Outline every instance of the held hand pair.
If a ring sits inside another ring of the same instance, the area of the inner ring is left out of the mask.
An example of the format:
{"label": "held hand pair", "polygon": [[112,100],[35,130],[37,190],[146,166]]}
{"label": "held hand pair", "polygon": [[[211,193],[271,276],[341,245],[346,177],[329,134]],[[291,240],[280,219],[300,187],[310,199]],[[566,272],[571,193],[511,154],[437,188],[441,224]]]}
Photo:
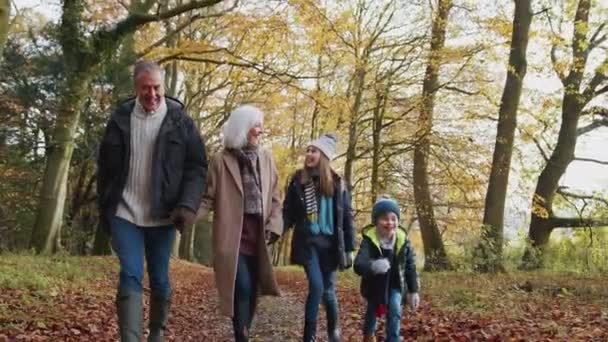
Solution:
{"label": "held hand pair", "polygon": [[280,235],[270,231],[265,231],[265,237],[266,243],[267,245],[271,245],[275,243],[280,237]]}
{"label": "held hand pair", "polygon": [[183,232],[184,228],[192,226],[196,220],[196,213],[190,209],[185,207],[177,207],[171,212],[170,218],[175,227],[180,233]]}

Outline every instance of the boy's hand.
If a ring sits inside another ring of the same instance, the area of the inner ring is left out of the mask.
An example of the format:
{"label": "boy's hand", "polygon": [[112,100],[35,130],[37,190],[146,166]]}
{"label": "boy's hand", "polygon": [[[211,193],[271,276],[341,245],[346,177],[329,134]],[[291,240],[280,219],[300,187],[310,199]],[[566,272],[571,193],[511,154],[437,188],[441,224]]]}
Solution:
{"label": "boy's hand", "polygon": [[416,311],[419,306],[420,301],[419,294],[417,293],[408,293],[407,296],[407,301],[409,304],[412,311]]}
{"label": "boy's hand", "polygon": [[386,258],[382,258],[384,259],[379,259],[372,262],[371,267],[371,269],[374,274],[383,274],[387,273],[390,268],[390,263],[388,259]]}

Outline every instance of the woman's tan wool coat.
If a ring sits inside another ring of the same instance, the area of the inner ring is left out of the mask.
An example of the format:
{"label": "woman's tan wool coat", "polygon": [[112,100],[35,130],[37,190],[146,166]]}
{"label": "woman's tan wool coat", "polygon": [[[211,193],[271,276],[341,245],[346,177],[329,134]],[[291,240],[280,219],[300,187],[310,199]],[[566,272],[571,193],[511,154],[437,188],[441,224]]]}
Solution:
{"label": "woman's tan wool coat", "polygon": [[[216,285],[219,295],[220,308],[223,314],[232,317],[236,274],[244,211],[243,202],[243,190],[239,166],[236,157],[225,149],[216,154],[212,159],[208,172],[207,185],[207,191],[203,199],[199,213],[199,217],[205,216],[209,211],[213,211],[212,235],[213,265]],[[278,173],[271,153],[267,149],[259,148],[258,153],[263,202],[263,230],[259,231],[257,248],[258,266],[258,288],[261,295],[271,295],[280,296],[279,288],[274,274],[270,256],[264,238],[266,230],[281,235],[283,229],[282,208],[279,189]]]}

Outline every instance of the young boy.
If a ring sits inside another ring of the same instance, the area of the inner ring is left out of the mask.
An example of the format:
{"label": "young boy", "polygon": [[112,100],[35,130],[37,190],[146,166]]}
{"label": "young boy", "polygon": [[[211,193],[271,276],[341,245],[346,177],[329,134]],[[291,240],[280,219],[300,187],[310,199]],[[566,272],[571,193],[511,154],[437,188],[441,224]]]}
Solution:
{"label": "young boy", "polygon": [[415,254],[405,230],[398,225],[400,216],[400,208],[396,201],[387,197],[382,197],[374,205],[372,212],[372,224],[363,229],[363,239],[354,263],[354,271],[362,277],[361,282],[361,294],[367,301],[367,307],[363,329],[364,341],[369,342],[375,341],[376,320],[386,313],[386,336],[385,341],[390,342],[399,341],[402,296],[407,294],[407,299],[412,310],[416,310],[419,304],[418,285],[418,277],[415,262]]}

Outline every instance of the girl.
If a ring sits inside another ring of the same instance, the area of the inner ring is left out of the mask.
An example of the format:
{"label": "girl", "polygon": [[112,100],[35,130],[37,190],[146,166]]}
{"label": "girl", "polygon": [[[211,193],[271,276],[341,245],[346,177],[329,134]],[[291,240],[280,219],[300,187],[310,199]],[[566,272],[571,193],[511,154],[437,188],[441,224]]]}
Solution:
{"label": "girl", "polygon": [[283,210],[285,229],[294,228],[291,252],[291,262],[303,266],[309,282],[309,287],[305,310],[304,341],[314,341],[316,337],[316,329],[319,304],[323,300],[327,316],[328,340],[332,341],[340,341],[340,331],[338,323],[338,305],[335,292],[336,272],[338,268],[344,269],[352,266],[352,253],[354,246],[353,221],[350,196],[341,178],[330,166],[330,161],[335,157],[337,140],[335,135],[327,134],[308,143],[304,168],[295,172],[289,183]]}

